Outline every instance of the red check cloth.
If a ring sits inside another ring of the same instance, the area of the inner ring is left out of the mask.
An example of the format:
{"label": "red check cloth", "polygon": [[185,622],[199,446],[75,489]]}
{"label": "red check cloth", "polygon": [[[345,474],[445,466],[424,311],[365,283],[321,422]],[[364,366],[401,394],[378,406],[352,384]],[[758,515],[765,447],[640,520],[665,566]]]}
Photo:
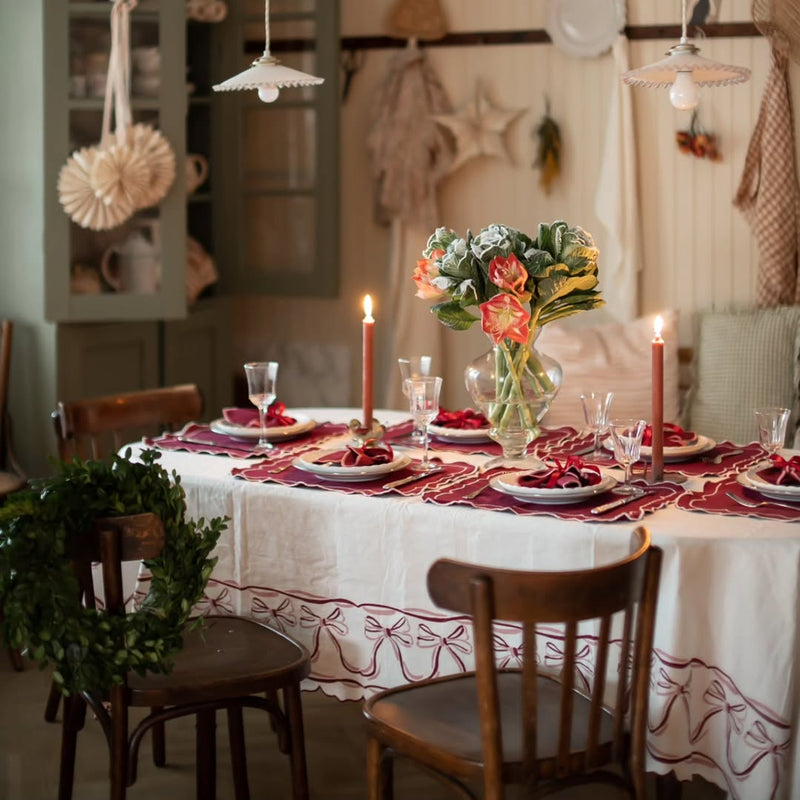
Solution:
{"label": "red check cloth", "polygon": [[[467,505],[474,508],[509,512],[523,516],[550,516],[565,520],[602,522],[639,521],[646,515],[666,506],[676,500],[684,491],[679,485],[667,483],[646,487],[649,493],[643,497],[599,515],[592,515],[590,509],[620,498],[611,492],[592,497],[578,503],[560,505],[546,504],[524,501],[498,491],[487,485],[490,478],[508,470],[499,469],[488,471],[483,475],[476,475],[452,487],[439,491],[434,488],[423,495],[423,500],[440,505]],[[478,496],[470,499],[464,497],[482,486],[486,486]],[[634,485],[644,485],[634,481]]]}
{"label": "red check cloth", "polygon": [[373,480],[353,482],[324,478],[294,467],[276,472],[288,459],[283,459],[283,463],[263,461],[248,467],[235,468],[230,472],[234,477],[253,482],[266,483],[277,483],[285,486],[314,488],[343,493],[367,496],[384,495],[394,492],[406,496],[420,495],[428,491],[437,484],[445,482],[474,471],[474,467],[459,461],[442,466],[442,471],[396,488],[386,487],[387,483],[414,475],[409,466],[395,471],[377,476]]}
{"label": "red check cloth", "polygon": [[[143,440],[145,444],[165,450],[182,451],[215,455],[221,455],[238,458],[264,458],[265,454],[254,450],[258,440],[244,440],[217,433],[211,430],[209,426],[195,423],[190,423],[177,433],[164,434],[156,438],[147,437]],[[274,443],[274,449],[269,451],[267,457],[274,461],[283,454],[294,453],[300,444],[311,446],[320,444],[333,436],[341,435],[347,431],[347,426],[342,424],[324,423],[315,428],[290,439]]]}
{"label": "red check cloth", "polygon": [[750,490],[738,483],[735,477],[729,477],[722,481],[706,484],[700,492],[685,492],[678,500],[676,505],[685,510],[732,516],[747,516],[765,520],[800,521],[800,501],[795,510],[777,505],[766,505],[755,508],[749,508],[739,504],[727,496],[727,492],[753,502],[764,501],[769,503],[770,499],[753,490]]}

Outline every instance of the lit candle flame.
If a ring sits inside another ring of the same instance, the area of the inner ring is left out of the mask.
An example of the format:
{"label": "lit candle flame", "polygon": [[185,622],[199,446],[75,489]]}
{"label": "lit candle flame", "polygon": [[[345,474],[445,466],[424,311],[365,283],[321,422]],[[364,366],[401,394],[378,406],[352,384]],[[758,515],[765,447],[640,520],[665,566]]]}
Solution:
{"label": "lit candle flame", "polygon": [[662,337],[663,323],[663,319],[661,315],[655,317],[654,324],[654,340],[659,341]]}
{"label": "lit candle flame", "polygon": [[365,315],[363,321],[366,322],[373,322],[375,321],[372,315],[373,306],[372,305],[372,297],[368,294],[364,296],[363,306]]}

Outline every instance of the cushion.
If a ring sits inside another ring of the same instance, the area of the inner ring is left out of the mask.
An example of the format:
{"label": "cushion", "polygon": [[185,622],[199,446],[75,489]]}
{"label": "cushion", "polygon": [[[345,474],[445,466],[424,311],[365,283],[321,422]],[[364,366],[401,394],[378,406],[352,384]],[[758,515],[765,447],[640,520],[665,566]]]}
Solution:
{"label": "cushion", "polygon": [[753,410],[760,406],[782,406],[792,409],[787,432],[787,443],[792,443],[798,419],[798,334],[800,330],[800,307],[788,307],[733,312],[708,312],[701,314],[698,341],[695,351],[693,386],[689,399],[688,422],[691,428],[716,440],[729,439],[740,444],[758,439]]}
{"label": "cushion", "polygon": [[[570,319],[545,325],[537,340],[537,349],[557,360],[563,368],[562,386],[542,423],[550,428],[569,424],[578,429],[583,428],[584,420],[580,394],[590,392],[614,392],[611,408],[611,418],[634,417],[650,420],[652,408],[652,351],[653,325],[655,314],[625,323],[610,322],[597,325],[574,327],[569,325]],[[677,316],[674,311],[661,312],[664,319],[664,421],[678,422],[680,410],[678,379],[678,353]],[[593,312],[576,316],[589,318]]]}

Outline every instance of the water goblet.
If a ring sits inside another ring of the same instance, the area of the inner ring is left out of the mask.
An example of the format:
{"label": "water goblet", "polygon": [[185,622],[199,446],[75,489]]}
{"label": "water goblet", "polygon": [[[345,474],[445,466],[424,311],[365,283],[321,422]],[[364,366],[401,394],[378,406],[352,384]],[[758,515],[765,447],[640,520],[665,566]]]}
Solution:
{"label": "water goblet", "polygon": [[[410,400],[410,396],[406,381],[411,379],[429,376],[432,358],[426,355],[405,358],[403,357],[397,359],[398,364],[401,374],[401,383],[403,394]],[[423,431],[415,421],[413,430],[405,437],[401,437],[408,443],[415,446],[421,446],[423,443]]]}
{"label": "water goblet", "polygon": [[442,377],[429,377],[410,378],[405,382],[408,389],[411,414],[423,433],[423,457],[422,461],[413,465],[410,469],[415,472],[428,472],[435,468],[434,464],[428,459],[428,446],[429,442],[428,425],[439,414],[439,397],[442,384]]}
{"label": "water goblet", "polygon": [[775,407],[765,407],[754,410],[760,443],[770,457],[777,454],[784,445],[788,420],[791,412],[789,408]]}
{"label": "water goblet", "polygon": [[267,440],[267,414],[269,406],[276,399],[276,381],[278,369],[278,362],[270,361],[268,362],[249,362],[244,365],[248,386],[248,394],[250,402],[254,404],[258,410],[259,418],[260,432],[258,441],[254,448],[255,452],[268,451],[274,448],[273,444]]}
{"label": "water goblet", "polygon": [[587,461],[592,462],[606,462],[611,458],[611,454],[604,451],[600,444],[601,434],[608,432],[610,404],[614,396],[613,392],[603,393],[591,392],[580,395],[585,421],[587,427],[594,435],[594,450],[583,458]]}
{"label": "water goblet", "polygon": [[609,427],[612,435],[615,459],[623,466],[625,473],[624,484],[615,490],[621,494],[632,494],[638,491],[631,483],[631,470],[633,463],[639,460],[640,456],[642,438],[646,425],[646,421],[642,419],[619,419],[610,421]]}

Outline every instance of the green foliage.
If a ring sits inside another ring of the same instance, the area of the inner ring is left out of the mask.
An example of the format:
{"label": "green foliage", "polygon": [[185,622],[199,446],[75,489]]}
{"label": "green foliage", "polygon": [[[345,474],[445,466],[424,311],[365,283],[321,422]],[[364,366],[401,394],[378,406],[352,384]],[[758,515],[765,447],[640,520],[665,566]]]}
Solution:
{"label": "green foliage", "polygon": [[[140,463],[116,455],[111,462],[77,460],[61,465],[58,475],[31,482],[30,488],[10,496],[0,510],[0,605],[3,614],[2,635],[8,646],[27,650],[30,656],[44,665],[55,665],[54,678],[66,694],[86,690],[101,690],[121,681],[126,672],[169,672],[174,654],[182,647],[181,632],[194,605],[201,599],[216,559],[209,557],[227,520],[186,520],[185,496],[178,476],[155,463],[160,454],[151,450],[142,452]],[[122,616],[108,615],[80,605],[78,585],[65,554],[69,545],[86,535],[96,518],[136,514],[151,511],[163,520],[166,544],[160,557],[145,563],[152,575],[149,591],[135,612]]]}

